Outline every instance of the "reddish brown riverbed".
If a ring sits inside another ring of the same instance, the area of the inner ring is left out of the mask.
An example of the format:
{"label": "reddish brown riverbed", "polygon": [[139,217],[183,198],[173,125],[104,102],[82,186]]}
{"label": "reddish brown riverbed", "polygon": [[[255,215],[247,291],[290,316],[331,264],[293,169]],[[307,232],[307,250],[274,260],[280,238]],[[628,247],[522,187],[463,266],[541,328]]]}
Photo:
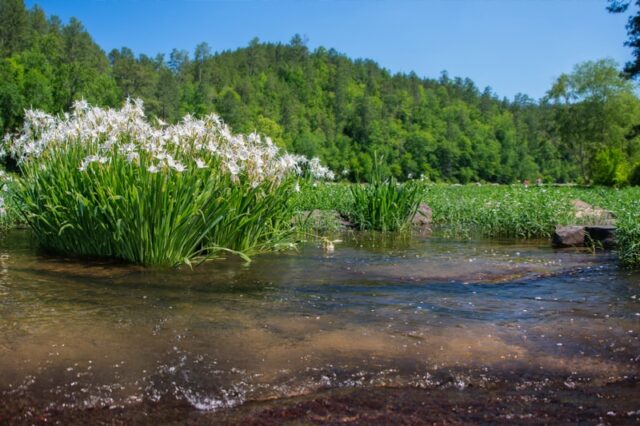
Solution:
{"label": "reddish brown riverbed", "polygon": [[0,240],[0,424],[59,423],[63,424],[208,423],[248,424],[367,423],[417,424],[422,423],[628,424],[640,421],[638,370],[640,359],[640,273],[617,268],[613,255],[551,250],[546,242],[449,241],[436,237],[414,239],[367,235],[345,236],[332,255],[325,253],[319,245],[302,244],[300,251],[259,256],[248,266],[236,260],[211,262],[194,270],[150,270],[102,262],[81,262],[38,254],[23,233],[12,233]]}

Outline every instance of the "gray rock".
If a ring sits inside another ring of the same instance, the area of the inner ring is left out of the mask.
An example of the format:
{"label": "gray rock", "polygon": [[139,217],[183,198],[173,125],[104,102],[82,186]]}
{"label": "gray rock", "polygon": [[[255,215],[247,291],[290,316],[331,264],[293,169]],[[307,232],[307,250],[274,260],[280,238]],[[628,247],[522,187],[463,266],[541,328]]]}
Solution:
{"label": "gray rock", "polygon": [[575,211],[575,218],[584,223],[601,224],[611,225],[615,223],[616,217],[612,211],[606,210],[599,207],[595,207],[579,199],[571,200],[571,203]]}
{"label": "gray rock", "polygon": [[584,246],[586,233],[584,226],[565,226],[557,225],[555,231],[552,237],[552,245],[555,247],[579,247]]}
{"label": "gray rock", "polygon": [[552,243],[554,247],[568,247],[599,246],[603,248],[613,248],[616,244],[615,237],[616,227],[612,225],[601,225],[585,226],[577,225],[563,226],[557,225],[552,238]]}

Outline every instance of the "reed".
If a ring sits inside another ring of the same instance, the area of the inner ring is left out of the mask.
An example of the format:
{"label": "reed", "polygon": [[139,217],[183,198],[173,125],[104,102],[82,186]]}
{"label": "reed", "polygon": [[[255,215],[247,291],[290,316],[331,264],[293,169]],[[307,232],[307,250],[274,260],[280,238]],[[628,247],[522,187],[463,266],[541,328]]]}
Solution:
{"label": "reed", "polygon": [[419,206],[423,193],[421,185],[415,181],[410,181],[403,183],[399,183],[393,178],[384,178],[379,163],[376,159],[368,184],[355,184],[351,186],[352,203],[351,208],[346,214],[353,223],[361,229],[365,229],[381,231],[398,231],[408,227]]}

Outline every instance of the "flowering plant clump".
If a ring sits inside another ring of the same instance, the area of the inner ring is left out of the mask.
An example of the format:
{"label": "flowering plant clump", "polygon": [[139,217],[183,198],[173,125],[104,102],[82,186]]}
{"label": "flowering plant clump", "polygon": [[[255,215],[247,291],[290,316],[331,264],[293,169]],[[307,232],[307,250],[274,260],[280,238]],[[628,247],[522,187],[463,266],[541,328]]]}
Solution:
{"label": "flowering plant clump", "polygon": [[281,152],[270,140],[254,133],[248,136],[233,134],[216,114],[199,119],[187,115],[179,124],[151,123],[145,118],[141,100],[127,101],[121,110],[94,108],[82,101],[76,103],[71,113],[57,117],[38,111],[27,111],[22,132],[18,136],[4,138],[4,150],[18,162],[23,175],[15,190],[23,215],[44,248],[69,254],[115,257],[142,264],[178,264],[223,250],[244,254],[273,247],[288,232],[292,210],[288,200],[297,187],[298,176],[302,173],[330,180],[334,175],[318,161]]}

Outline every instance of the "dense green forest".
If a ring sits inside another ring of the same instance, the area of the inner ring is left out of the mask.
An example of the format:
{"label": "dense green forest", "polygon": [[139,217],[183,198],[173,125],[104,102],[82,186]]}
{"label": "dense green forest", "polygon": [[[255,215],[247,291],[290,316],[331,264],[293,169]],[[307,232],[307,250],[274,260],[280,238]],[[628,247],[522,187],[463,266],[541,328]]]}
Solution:
{"label": "dense green forest", "polygon": [[215,111],[238,132],[258,131],[270,136],[281,146],[298,153],[318,157],[346,179],[363,179],[371,168],[375,152],[384,158],[386,170],[400,179],[423,176],[429,179],[455,182],[486,181],[504,183],[537,178],[555,182],[594,182],[610,185],[640,181],[640,105],[634,84],[620,75],[616,62],[604,59],[576,65],[572,73],[560,76],[541,101],[519,94],[512,100],[499,98],[490,88],[480,89],[469,79],[451,77],[444,71],[438,79],[421,78],[416,74],[393,74],[371,60],[352,59],[331,49],[321,47],[310,51],[302,37],[295,35],[288,44],[260,42],[257,38],[238,50],[213,53],[206,43],[199,44],[192,53],[179,49],[152,57],[123,48],[105,53],[76,18],[65,24],[37,7],[26,9],[22,0],[0,0],[0,132],[13,132],[20,126],[25,109],[32,107],[55,113],[67,111],[76,99],[83,98],[94,105],[119,106],[126,97],[143,98],[148,115],[172,123],[188,113],[198,116]]}

